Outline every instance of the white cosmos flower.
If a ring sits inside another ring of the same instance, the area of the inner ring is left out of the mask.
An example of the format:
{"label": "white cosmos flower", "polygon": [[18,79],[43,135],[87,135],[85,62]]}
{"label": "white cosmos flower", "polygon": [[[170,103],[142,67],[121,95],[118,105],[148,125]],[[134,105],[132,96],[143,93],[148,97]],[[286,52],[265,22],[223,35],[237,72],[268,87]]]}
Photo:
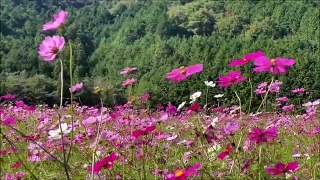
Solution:
{"label": "white cosmos flower", "polygon": [[195,102],[197,98],[199,98],[201,96],[201,92],[199,91],[194,93],[190,96],[191,102],[190,100],[190,104],[191,104]]}
{"label": "white cosmos flower", "polygon": [[186,101],[185,101],[180,104],[179,105],[177,109],[179,111],[183,106],[184,108],[184,106],[186,103]]}
{"label": "white cosmos flower", "polygon": [[218,121],[218,117],[214,117],[216,118],[213,118],[211,123],[210,123],[214,128],[215,126],[219,120]]}
{"label": "white cosmos flower", "polygon": [[205,85],[209,87],[215,87],[217,85],[212,81],[204,81]]}
{"label": "white cosmos flower", "polygon": [[224,96],[224,94],[218,94],[213,97],[217,98],[220,98]]}
{"label": "white cosmos flower", "polygon": [[[52,130],[49,131],[49,136],[50,134],[49,138],[54,139],[60,139],[61,137],[61,131],[62,130],[63,135],[70,133],[71,129],[72,128],[68,128],[68,125],[66,123],[62,123],[60,126],[58,129]],[[61,127],[61,129],[60,131],[60,127]]]}

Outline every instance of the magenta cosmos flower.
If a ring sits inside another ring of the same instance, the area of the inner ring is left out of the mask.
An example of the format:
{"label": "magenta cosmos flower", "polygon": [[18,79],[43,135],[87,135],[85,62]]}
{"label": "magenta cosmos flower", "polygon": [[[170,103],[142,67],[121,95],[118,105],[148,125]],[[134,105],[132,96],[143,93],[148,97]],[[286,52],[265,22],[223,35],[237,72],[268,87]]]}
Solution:
{"label": "magenta cosmos flower", "polygon": [[223,160],[223,159],[231,153],[233,149],[231,145],[229,145],[231,144],[227,145],[226,150],[222,152],[219,154],[218,153],[218,158]]}
{"label": "magenta cosmos flower", "polygon": [[39,50],[38,52],[41,57],[46,61],[53,61],[58,53],[63,49],[65,42],[65,41],[64,37],[56,36],[51,37],[47,36],[42,42],[40,45]]}
{"label": "magenta cosmos flower", "polygon": [[69,91],[72,93],[73,93],[82,89],[83,88],[83,84],[84,83],[80,82],[75,84],[70,88],[69,87]]}
{"label": "magenta cosmos flower", "polygon": [[50,30],[54,30],[60,28],[65,22],[68,16],[68,12],[62,10],[62,11],[59,12],[53,15],[53,21],[48,22],[43,25],[43,29],[41,30],[45,31]]}
{"label": "magenta cosmos flower", "polygon": [[101,171],[103,169],[111,169],[113,165],[113,164],[118,158],[118,154],[113,152],[114,153],[112,153],[104,158],[98,161],[94,164],[93,169],[90,165],[88,168],[88,172],[92,172],[92,171],[96,173]]}
{"label": "magenta cosmos flower", "polygon": [[248,132],[248,137],[250,141],[255,142],[258,144],[265,142],[267,142],[269,140],[277,138],[277,128],[275,127],[271,127],[273,128],[267,128],[269,129],[265,130],[258,128],[253,128],[249,134]]}
{"label": "magenta cosmos flower", "polygon": [[246,80],[246,78],[241,76],[241,72],[239,71],[233,71],[229,73],[230,74],[220,76],[217,82],[219,87],[226,87],[240,83],[242,81]]}
{"label": "magenta cosmos flower", "polygon": [[168,175],[170,176],[166,179],[169,180],[186,180],[187,178],[187,177],[191,176],[196,175],[198,170],[201,166],[201,163],[196,163],[196,164],[185,170],[177,170],[173,172],[175,173]]}
{"label": "magenta cosmos flower", "polygon": [[250,53],[243,56],[243,59],[239,60],[232,60],[228,65],[228,66],[233,67],[241,66],[244,65],[257,58],[264,55],[263,51],[255,51],[257,52]]}
{"label": "magenta cosmos flower", "polygon": [[156,126],[149,126],[138,130],[136,130],[132,132],[132,136],[134,136],[136,138],[141,137],[139,136],[147,135],[156,129]]}
{"label": "magenta cosmos flower", "polygon": [[291,173],[299,169],[299,164],[296,162],[289,162],[287,165],[283,163],[276,163],[274,167],[274,168],[270,167],[269,166],[266,170],[267,173],[272,175],[277,176],[287,173]]}
{"label": "magenta cosmos flower", "polygon": [[197,64],[193,65],[186,67],[183,66],[177,69],[172,70],[171,72],[166,74],[166,78],[170,80],[175,83],[179,83],[179,82],[184,80],[188,78],[188,77],[193,75],[193,74],[201,72],[203,69],[203,65],[201,64]]}
{"label": "magenta cosmos flower", "polygon": [[137,68],[135,67],[126,67],[128,68],[124,68],[120,73],[120,74],[125,76],[133,72],[137,71]]}
{"label": "magenta cosmos flower", "polygon": [[294,59],[290,59],[284,58],[279,57],[275,59],[271,59],[271,61],[268,57],[262,56],[260,56],[254,60],[254,65],[256,66],[258,66],[253,69],[256,72],[269,72],[275,74],[286,73],[289,71],[285,68],[291,66],[295,63]]}

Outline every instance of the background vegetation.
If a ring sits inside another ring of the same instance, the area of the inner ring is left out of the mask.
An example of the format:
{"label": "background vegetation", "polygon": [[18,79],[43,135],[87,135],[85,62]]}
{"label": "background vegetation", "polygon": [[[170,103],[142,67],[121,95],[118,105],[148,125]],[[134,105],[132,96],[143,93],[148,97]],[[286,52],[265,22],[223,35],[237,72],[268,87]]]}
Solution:
{"label": "background vegetation", "polygon": [[[99,100],[91,92],[92,87],[98,85],[106,90],[104,99],[108,105],[124,102],[126,91],[120,84],[125,79],[118,72],[126,66],[138,67],[138,72],[134,75],[138,81],[132,90],[134,95],[139,95],[148,91],[152,97],[153,104],[171,102],[177,104],[187,99],[190,94],[196,91],[205,91],[204,80],[215,80],[221,74],[231,70],[226,66],[231,58],[240,58],[245,54],[259,49],[264,51],[269,57],[290,57],[295,59],[296,63],[287,75],[278,77],[286,84],[282,88],[283,93],[297,87],[304,87],[309,91],[307,95],[294,97],[295,101],[314,99],[320,97],[320,68],[319,49],[320,5],[319,1],[306,0],[286,1],[282,0],[272,1],[247,1],[177,0],[173,1],[147,0],[117,0],[112,1],[84,0],[66,0],[62,1],[44,0],[1,0],[1,12],[0,65],[1,79],[0,94],[13,93],[30,103],[48,103],[52,105],[58,98],[57,86],[59,74],[59,62],[51,63],[45,62],[38,58],[37,49],[40,42],[46,34],[41,31],[41,25],[51,19],[51,15],[61,9],[69,12],[68,22],[65,27],[65,34],[72,43],[74,52],[74,72],[75,82],[83,81],[86,87],[78,96],[83,104],[98,104]],[[206,66],[203,72],[182,83],[174,85],[164,79],[164,75],[172,69],[189,64],[202,63]],[[230,90],[223,90],[215,89],[210,91],[209,100],[217,93],[225,93],[227,101],[231,103],[236,100]],[[248,83],[243,83],[237,88],[245,104],[250,90]],[[270,76],[264,74],[251,77],[254,85],[261,81],[270,80]],[[62,56],[68,64],[69,51],[66,47]],[[252,70],[248,67],[240,69],[248,74]],[[64,76],[69,77],[67,68]],[[66,87],[69,82],[65,79]]]}

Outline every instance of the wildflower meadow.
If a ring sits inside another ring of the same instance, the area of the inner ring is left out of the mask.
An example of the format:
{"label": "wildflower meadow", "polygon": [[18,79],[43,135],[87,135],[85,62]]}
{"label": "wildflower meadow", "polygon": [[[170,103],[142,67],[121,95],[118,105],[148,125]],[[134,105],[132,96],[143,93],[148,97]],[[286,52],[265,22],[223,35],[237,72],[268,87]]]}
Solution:
{"label": "wildflower meadow", "polygon": [[[165,81],[169,87],[181,88],[181,92],[187,90],[180,86],[195,78],[201,82],[201,86],[177,103],[169,101],[165,103],[153,104],[153,94],[146,91],[137,96],[134,92],[134,88],[140,80],[135,74],[146,70],[133,65],[124,66],[117,73],[118,84],[126,93],[125,102],[110,106],[106,105],[102,95],[108,90],[98,85],[91,88],[86,81],[74,77],[76,48],[73,41],[64,30],[70,20],[77,20],[66,10],[60,10],[52,14],[52,19],[47,19],[39,28],[44,35],[34,52],[38,54],[40,62],[49,67],[59,64],[55,70],[58,75],[56,89],[59,95],[58,103],[51,106],[45,103],[31,104],[13,93],[7,93],[0,96],[0,136],[2,142],[0,152],[0,177],[4,180],[37,179],[125,179],[151,179],[172,180],[197,179],[201,180],[214,179],[273,179],[320,180],[320,97],[307,100],[294,101],[294,97],[307,96],[311,90],[300,85],[287,90],[286,79],[290,71],[294,71],[298,59],[294,56],[284,57],[265,52],[263,48],[251,50],[243,49],[241,56],[228,60],[228,64],[214,64],[227,70],[217,76],[206,78],[201,73],[210,67],[201,61],[186,63],[177,62],[175,67],[167,71],[159,70],[161,77],[158,81]],[[84,105],[78,95],[90,87],[91,95],[100,101],[94,105]],[[242,87],[249,88],[247,96],[243,97]],[[255,76],[263,77],[264,81],[253,81]],[[68,59],[61,54],[69,52]],[[181,96],[178,90],[174,96]],[[229,97],[236,99],[230,103]],[[302,71],[300,76],[306,75]]]}

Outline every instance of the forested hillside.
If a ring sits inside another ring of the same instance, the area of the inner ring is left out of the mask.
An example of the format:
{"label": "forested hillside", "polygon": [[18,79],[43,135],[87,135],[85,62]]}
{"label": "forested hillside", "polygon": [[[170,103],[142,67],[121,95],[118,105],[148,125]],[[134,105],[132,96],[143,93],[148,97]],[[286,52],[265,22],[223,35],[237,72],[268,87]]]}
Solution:
{"label": "forested hillside", "polygon": [[[120,84],[125,78],[118,73],[125,67],[137,67],[138,71],[134,75],[137,81],[132,90],[134,96],[147,92],[151,94],[153,104],[171,102],[177,104],[188,98],[195,91],[205,91],[206,87],[202,80],[216,80],[218,76],[231,70],[227,66],[231,59],[241,58],[244,54],[258,50],[263,50],[267,56],[295,58],[296,63],[288,74],[275,77],[287,85],[282,87],[282,92],[288,92],[295,87],[303,87],[308,91],[304,96],[294,97],[296,101],[305,101],[320,97],[320,63],[319,54],[320,24],[319,1],[306,0],[286,1],[282,0],[272,1],[245,1],[179,0],[172,1],[158,0],[117,0],[112,1],[84,0],[66,0],[62,1],[46,0],[1,0],[1,29],[0,48],[1,94],[12,93],[30,103],[45,103],[54,104],[58,99],[58,93],[57,89],[59,74],[59,62],[47,63],[38,58],[37,49],[43,37],[51,33],[41,32],[41,25],[49,19],[51,15],[62,9],[69,12],[69,17],[63,33],[72,44],[74,53],[74,76],[76,82],[83,81],[85,86],[84,91],[77,95],[80,101],[85,104],[98,104],[99,98],[91,92],[93,87],[98,86],[102,89],[105,102],[109,105],[124,102],[128,90]],[[205,69],[200,75],[192,77],[187,81],[174,85],[163,78],[171,69],[198,63],[204,64]],[[228,101],[234,102],[232,91],[217,88],[209,92],[209,100],[219,93],[225,93]],[[246,105],[246,96],[250,95],[250,87],[247,83],[243,83],[236,87]],[[271,75],[265,75],[258,74],[251,78],[255,89],[257,83],[271,79]],[[60,57],[68,64],[69,52],[67,46]],[[248,67],[241,69],[247,77],[252,69]],[[66,88],[64,97],[68,97],[68,89]],[[67,68],[64,76],[69,76]]]}

